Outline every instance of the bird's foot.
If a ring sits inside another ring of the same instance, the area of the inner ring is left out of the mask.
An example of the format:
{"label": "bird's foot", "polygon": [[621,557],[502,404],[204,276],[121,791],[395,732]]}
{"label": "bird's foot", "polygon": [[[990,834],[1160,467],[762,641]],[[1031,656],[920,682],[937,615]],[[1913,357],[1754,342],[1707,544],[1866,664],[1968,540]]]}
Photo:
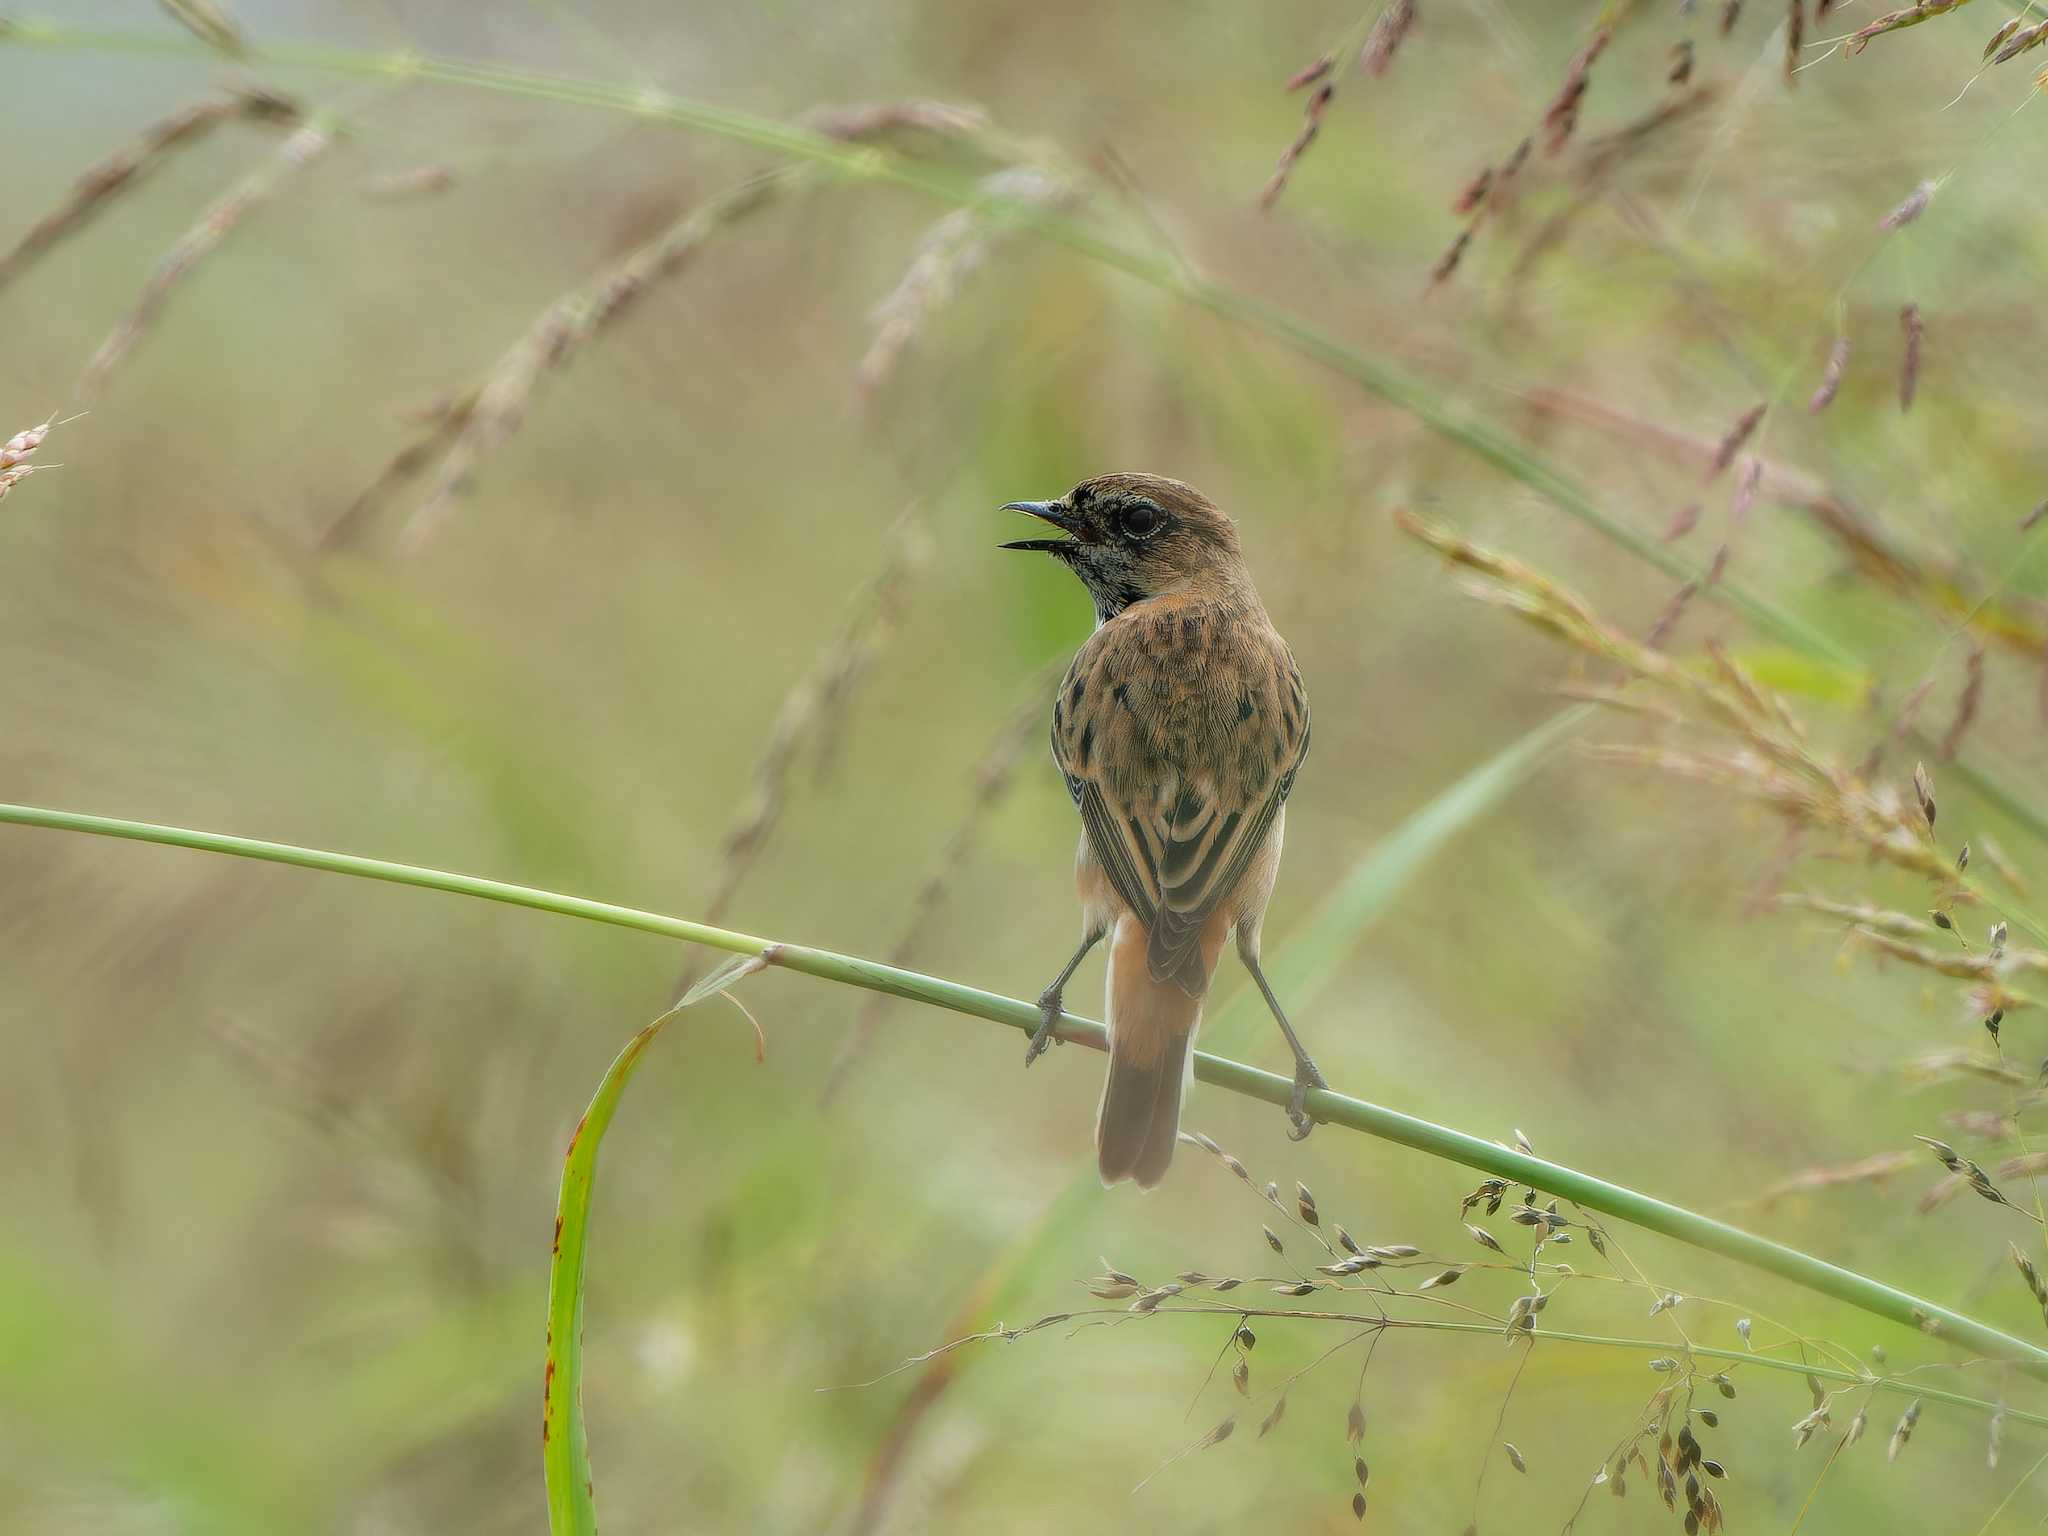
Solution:
{"label": "bird's foot", "polygon": [[1059,990],[1049,990],[1038,999],[1040,1021],[1030,1038],[1025,1055],[1025,1066],[1030,1067],[1056,1037],[1054,1032],[1063,1013],[1063,997]]}
{"label": "bird's foot", "polygon": [[1289,1134],[1289,1139],[1297,1142],[1306,1139],[1313,1129],[1316,1121],[1307,1113],[1305,1105],[1307,1093],[1312,1089],[1326,1089],[1328,1085],[1312,1059],[1303,1054],[1298,1058],[1292,1093],[1286,1110],[1293,1127]]}

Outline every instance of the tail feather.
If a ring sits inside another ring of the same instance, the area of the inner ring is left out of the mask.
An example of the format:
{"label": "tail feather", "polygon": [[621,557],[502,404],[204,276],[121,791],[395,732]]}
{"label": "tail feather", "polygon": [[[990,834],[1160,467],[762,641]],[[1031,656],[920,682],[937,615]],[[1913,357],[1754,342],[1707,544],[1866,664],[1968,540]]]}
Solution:
{"label": "tail feather", "polygon": [[1130,1177],[1143,1189],[1152,1188],[1163,1178],[1175,1151],[1191,1046],[1200,1019],[1202,999],[1189,995],[1175,979],[1153,980],[1146,964],[1147,934],[1132,917],[1120,920],[1110,954],[1108,994],[1110,1061],[1097,1127],[1099,1173],[1106,1186]]}

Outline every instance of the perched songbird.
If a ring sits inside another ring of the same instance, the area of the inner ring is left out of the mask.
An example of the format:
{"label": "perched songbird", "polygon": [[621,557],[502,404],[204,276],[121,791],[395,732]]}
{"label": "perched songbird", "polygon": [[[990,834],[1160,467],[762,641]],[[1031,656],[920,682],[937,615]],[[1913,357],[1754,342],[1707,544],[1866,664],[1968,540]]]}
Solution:
{"label": "perched songbird", "polygon": [[1052,713],[1052,751],[1084,824],[1075,869],[1083,917],[1081,945],[1039,1000],[1042,1018],[1027,1050],[1027,1065],[1042,1052],[1062,1013],[1062,989],[1093,945],[1110,938],[1106,1007],[1110,1062],[1097,1125],[1099,1171],[1106,1184],[1132,1177],[1143,1189],[1158,1184],[1173,1157],[1193,1038],[1219,954],[1230,935],[1294,1053],[1293,1139],[1308,1135],[1307,1091],[1325,1086],[1259,967],[1260,929],[1281,856],[1285,803],[1310,741],[1309,712],[1298,668],[1252,586],[1232,521],[1196,490],[1180,482],[1143,474],[1114,474],[1083,482],[1057,501],[1008,503],[1057,527],[1064,537],[1015,541],[1004,548],[1047,552],[1070,567],[1093,596],[1098,626],[1064,677]]}

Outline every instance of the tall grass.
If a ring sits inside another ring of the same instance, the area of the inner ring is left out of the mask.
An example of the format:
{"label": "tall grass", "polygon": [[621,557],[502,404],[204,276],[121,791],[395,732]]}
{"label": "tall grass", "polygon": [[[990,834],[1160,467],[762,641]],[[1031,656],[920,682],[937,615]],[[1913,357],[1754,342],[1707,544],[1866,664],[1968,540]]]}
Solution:
{"label": "tall grass", "polygon": [[[1533,568],[1423,519],[1405,525],[1501,603],[1583,653],[1585,669],[1559,691],[1581,699],[1436,798],[1356,861],[1270,968],[1297,1007],[1334,988],[1345,957],[1429,858],[1513,792],[1600,708],[1652,721],[1650,741],[1601,745],[1598,757],[1731,789],[1804,835],[1887,863],[1930,890],[1926,921],[1883,900],[1768,888],[1761,904],[1839,924],[1856,952],[1956,979],[1992,1050],[1928,1069],[1990,1082],[1989,1116],[2020,1151],[1988,1170],[1944,1137],[1922,1137],[1945,1176],[1924,1204],[1973,1193],[2000,1217],[2047,1226],[2041,1207],[2000,1184],[2044,1170],[2021,1126],[2039,1091],[2005,1053],[2003,1020],[2039,1003],[2025,988],[2041,952],[2007,933],[2045,937],[2018,869],[1980,830],[1959,845],[1935,806],[1952,781],[2048,846],[2048,813],[1978,721],[1988,646],[2024,661],[2040,648],[2041,615],[1998,580],[1970,579],[1887,538],[1832,489],[1763,453],[1787,397],[1833,411],[1852,356],[1837,325],[1823,376],[1805,358],[1767,370],[1760,403],[1715,438],[1689,439],[1585,401],[1547,395],[1534,405],[1707,461],[1701,486],[1734,485],[1721,543],[1704,555],[1685,539],[1702,518],[1695,502],[1658,534],[1589,476],[1425,368],[1343,340],[1337,325],[1206,274],[1109,154],[1089,156],[1019,137],[964,109],[915,102],[783,121],[654,90],[403,53],[250,41],[224,20],[177,34],[0,22],[0,46],[172,55],[223,47],[250,66],[581,107],[725,140],[774,162],[686,209],[511,332],[495,362],[445,398],[320,541],[326,550],[376,547],[385,500],[430,476],[392,543],[414,552],[479,485],[555,374],[644,297],[761,209],[812,182],[909,189],[943,206],[880,309],[856,382],[874,410],[909,350],[1002,235],[1017,230],[1334,374],[1675,588],[1645,642]],[[1270,1276],[1193,1269],[1148,1283],[1114,1269],[1088,1283],[1110,1305],[989,1332],[970,1315],[1079,1221],[1086,1176],[985,1265],[954,1318],[964,1338],[1017,1339],[1052,1327],[1182,1317],[1226,1324],[1236,1389],[1250,1396],[1252,1320],[1340,1330],[1370,1358],[1384,1336],[1491,1336],[1519,1351],[1491,1438],[1498,1440],[1531,1353],[1552,1347],[1646,1353],[1659,1384],[1592,1484],[1623,1493],[1630,1466],[1674,1490],[1700,1474],[1693,1395],[1729,1388],[1727,1365],[1805,1377],[1814,1401],[1794,1429],[1800,1444],[1832,1432],[1837,1399],[1912,1395],[1890,1450],[1910,1439],[1922,1399],[1987,1415],[1995,1460],[2003,1423],[2048,1424],[2048,1416],[2004,1402],[2006,1380],[2048,1377],[2048,1350],[1986,1320],[1699,1211],[1478,1136],[1333,1091],[1310,1097],[1319,1121],[1486,1175],[1460,1208],[1450,1245],[1357,1245],[1301,1186],[1293,1203],[1207,1136],[1193,1138],[1279,1216],[1263,1240],[1292,1267],[1304,1242],[1329,1262]],[[552,1529],[595,1529],[595,1487],[582,1412],[587,1261],[598,1151],[648,1047],[675,1016],[773,968],[1030,1030],[1031,1004],[908,968],[1029,731],[1002,729],[966,819],[944,846],[890,964],[725,929],[724,914],[787,808],[794,753],[813,735],[829,738],[898,614],[909,554],[886,556],[845,629],[786,697],[729,834],[703,922],[428,867],[45,807],[0,804],[0,822],[177,847],[419,887],[675,938],[734,956],[633,1037],[607,1071],[564,1157],[542,1355],[543,1454]],[[1874,700],[1880,666],[1829,614],[1804,612],[1751,580],[1754,509],[1770,499],[1798,506],[1876,590],[1969,643],[1964,684],[1946,724],[1922,725],[1913,692],[1862,766],[1822,746],[1747,657],[1717,639],[1686,659],[1674,638],[1695,607],[1715,606],[1807,670],[1814,694]],[[0,284],[82,232],[107,205],[219,125],[243,118],[291,127],[269,162],[216,199],[171,249],[87,369],[86,389],[100,387],[221,244],[293,174],[381,111],[363,97],[308,113],[296,97],[252,85],[202,98],[108,155],[0,261]],[[1580,116],[1631,6],[1594,15],[1527,137],[1487,159],[1453,203],[1462,227],[1427,279],[1431,294],[1450,289],[1511,218],[1535,157],[1583,148],[1570,192],[1526,247],[1518,272],[1567,240],[1643,148],[1721,99],[1719,85],[1699,83],[1611,133],[1587,138]],[[1738,1263],[1922,1336],[1998,1373],[1997,1396],[1948,1391],[1788,1326],[1758,1346],[1743,1315],[1740,1349],[1696,1339],[1668,1312],[1697,1299],[1652,1283],[1599,1217]],[[1396,0],[1299,76],[1307,111],[1260,201],[1287,208],[1354,53],[1372,79],[1415,56],[1416,6]],[[1679,1343],[1539,1324],[1549,1297],[1600,1280],[1646,1295]],[[1943,338],[1912,299],[1899,311],[1898,410],[1912,408]],[[949,1344],[924,1357],[920,1388],[872,1462],[871,1494],[958,1364]],[[1214,1050],[1197,1054],[1197,1079],[1243,1099],[1282,1105],[1290,1082]],[[1938,765],[1903,794],[1878,773],[1880,750],[1894,738]],[[1872,226],[1858,273],[1931,206],[1923,189]],[[1793,1176],[1809,1191],[1896,1174],[1898,1157]],[[1245,1050],[1254,1013],[1225,1005],[1210,1025],[1210,1045]],[[1919,7],[1863,26],[1849,50],[1953,8]],[[1801,60],[1806,12],[1795,4],[1779,37],[1788,79]],[[1527,1280],[1504,1312],[1461,1300],[1482,1283]],[[0,459],[0,495],[31,470],[26,433]],[[1277,1429],[1292,1387],[1323,1355],[1273,1389],[1259,1436]],[[2007,25],[1986,52],[2003,63],[2041,38]],[[1528,1258],[1469,1216],[1504,1207]],[[2013,1263],[2037,1304],[2048,1305],[2035,1263],[2016,1245]],[[1102,1026],[1069,1015],[1061,1038],[1100,1048]],[[1252,1283],[1302,1304],[1240,1305],[1239,1287]],[[1688,1487],[1689,1514],[1716,1529],[1720,1504]],[[1359,1456],[1352,1509],[1363,1516],[1369,1469]],[[852,1516],[854,1530],[880,1523],[879,1495]],[[1682,86],[1696,64],[1689,38],[1671,71]],[[1861,1407],[1826,1466],[1864,1433]],[[1192,1448],[1230,1437],[1235,1410]]]}
{"label": "tall grass", "polygon": [[[552,1529],[578,1533],[595,1530],[593,1483],[581,1413],[584,1278],[591,1194],[602,1139],[647,1047],[671,1018],[767,966],[783,967],[825,980],[928,1003],[1030,1032],[1038,1021],[1034,1004],[863,959],[766,939],[600,901],[368,857],[40,807],[0,804],[0,823],[154,843],[424,888],[645,931],[712,947],[740,958],[702,980],[673,1008],[635,1034],[608,1070],[567,1151],[552,1255],[544,1384],[545,1445]],[[1637,1191],[1417,1117],[1328,1090],[1316,1090],[1306,1106],[1315,1119],[1475,1169],[1756,1268],[1901,1326],[1929,1332],[2048,1381],[2048,1352],[1948,1307]],[[1279,1107],[1289,1102],[1291,1078],[1197,1051],[1193,1071],[1198,1081]],[[1057,1038],[1103,1050],[1107,1040],[1101,1024],[1067,1014]],[[1454,796],[1437,820],[1455,819],[1463,805]],[[1482,776],[1469,794],[1484,797],[1489,780]],[[1426,820],[1413,841],[1426,846],[1430,824]],[[1494,775],[1514,769],[1512,757]]]}

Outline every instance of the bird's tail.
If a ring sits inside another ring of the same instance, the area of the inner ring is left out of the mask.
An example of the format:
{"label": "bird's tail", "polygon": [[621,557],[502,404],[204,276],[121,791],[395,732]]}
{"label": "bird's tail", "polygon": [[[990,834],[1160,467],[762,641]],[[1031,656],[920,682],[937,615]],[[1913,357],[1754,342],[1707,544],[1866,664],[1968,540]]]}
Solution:
{"label": "bird's tail", "polygon": [[1203,1005],[1174,979],[1153,980],[1147,964],[1148,932],[1128,913],[1119,919],[1111,945],[1108,972],[1109,1069],[1097,1120],[1098,1168],[1105,1186],[1130,1178],[1145,1190],[1161,1181],[1174,1154],[1193,1041]]}

